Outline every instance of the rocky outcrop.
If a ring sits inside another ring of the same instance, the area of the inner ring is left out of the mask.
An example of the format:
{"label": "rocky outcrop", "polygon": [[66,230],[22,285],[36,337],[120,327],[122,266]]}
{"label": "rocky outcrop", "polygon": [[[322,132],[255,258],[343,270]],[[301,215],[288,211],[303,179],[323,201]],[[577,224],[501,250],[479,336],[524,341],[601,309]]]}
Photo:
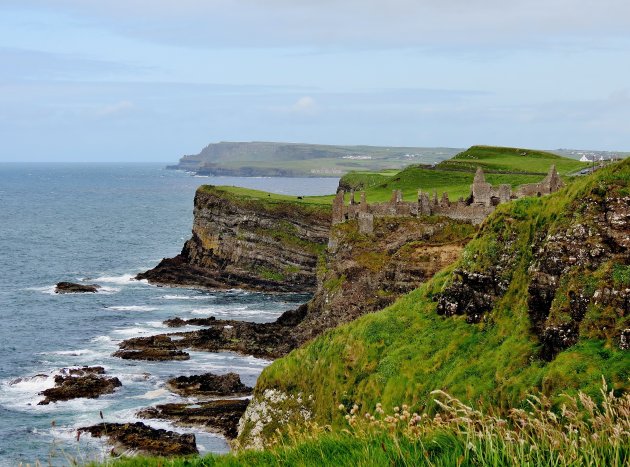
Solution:
{"label": "rocky outcrop", "polygon": [[208,287],[213,288],[240,288],[281,292],[302,292],[314,290],[316,285],[316,266],[318,257],[323,251],[328,240],[328,233],[331,221],[330,206],[273,198],[267,199],[233,195],[226,191],[210,186],[199,187],[195,197],[192,238],[186,242],[180,255],[162,261],[156,268],[138,275],[138,279],[146,279],[155,284]]}
{"label": "rocky outcrop", "polygon": [[94,437],[106,437],[113,446],[112,453],[118,455],[139,454],[159,456],[177,456],[197,454],[196,439],[194,434],[182,434],[162,429],[155,429],[140,422],[123,424],[117,423],[103,423],[93,426],[80,428],[77,433],[88,433]]}
{"label": "rocky outcrop", "polygon": [[224,396],[243,396],[251,394],[252,388],[244,385],[241,381],[239,374],[230,372],[224,375],[217,375],[210,373],[206,373],[201,375],[181,376],[167,380],[167,388],[173,392],[186,397],[193,396],[197,397]]}
{"label": "rocky outcrop", "polygon": [[[546,360],[552,359],[560,351],[576,343],[580,335],[580,326],[591,304],[600,309],[608,308],[623,316],[629,315],[630,284],[615,279],[614,269],[625,270],[630,262],[630,197],[616,197],[609,193],[603,196],[592,193],[589,197],[576,201],[570,209],[574,214],[569,225],[539,234],[533,247],[535,254],[530,270],[532,277],[528,290],[528,304],[532,327],[539,337],[542,345],[541,356]],[[603,281],[597,279],[597,273],[605,273],[605,269],[611,269],[611,275]],[[620,330],[618,339],[622,341],[622,331]]]}
{"label": "rocky outcrop", "polygon": [[474,268],[468,269],[465,263],[453,273],[450,284],[438,295],[437,313],[448,316],[463,314],[469,323],[479,323],[505,294],[511,284],[516,264],[522,260],[521,267],[527,270],[527,305],[531,328],[541,344],[539,356],[544,360],[550,361],[561,351],[575,344],[582,335],[617,341],[620,348],[625,345],[624,320],[618,318],[629,316],[630,307],[630,197],[617,195],[618,187],[613,183],[605,190],[597,186],[565,206],[562,213],[547,214],[544,210],[535,218],[536,209],[550,209],[543,204],[534,206],[527,222],[538,222],[523,230],[524,220],[514,215],[520,211],[518,206],[507,215],[496,218],[479,233],[485,240],[468,262]]}
{"label": "rocky outcrop", "polygon": [[143,410],[138,413],[139,417],[144,418],[165,419],[173,421],[178,425],[183,426],[199,426],[211,432],[221,433],[227,438],[232,439],[236,437],[238,422],[247,407],[249,399],[241,399],[227,400],[223,399],[195,404],[189,404],[173,403],[160,405]]}
{"label": "rocky outcrop", "polygon": [[325,259],[321,264],[318,288],[313,298],[307,305],[307,313],[296,327],[303,343],[327,330],[371,312],[379,310],[391,304],[400,296],[413,290],[432,277],[436,272],[457,260],[464,246],[476,232],[476,228],[468,223],[448,219],[384,217],[374,219],[373,234],[361,234],[358,222],[352,221],[334,226]]}
{"label": "rocky outcrop", "polygon": [[65,401],[77,398],[97,398],[102,395],[113,393],[116,388],[123,385],[118,378],[101,376],[105,373],[104,367],[81,367],[83,368],[63,369],[62,374],[54,377],[55,387],[44,390],[39,394],[46,397],[37,405],[46,405],[52,402]]}
{"label": "rocky outcrop", "polygon": [[171,340],[170,336],[162,335],[133,338],[124,341],[119,345],[120,349],[112,355],[123,359],[154,361],[175,360],[188,360],[190,357],[188,353],[180,350],[177,344]]}
{"label": "rocky outcrop", "polygon": [[60,282],[56,284],[55,293],[61,294],[74,293],[96,293],[101,287],[95,284],[80,284],[68,282]]}
{"label": "rocky outcrop", "polygon": [[[212,352],[225,351],[232,351],[261,358],[268,358],[273,359],[284,355],[300,344],[294,332],[295,321],[280,319],[272,323],[255,323],[231,320],[218,320],[213,317],[184,320],[178,317],[164,322],[169,326],[176,327],[187,325],[204,326],[205,329],[186,332],[177,332],[145,338],[134,338],[124,341],[119,345],[121,349],[112,355],[129,359],[159,359],[151,357],[157,356],[163,359],[188,359],[188,354],[180,349],[192,349]],[[296,314],[295,310],[284,313],[290,317]],[[170,340],[173,336],[177,340]]]}

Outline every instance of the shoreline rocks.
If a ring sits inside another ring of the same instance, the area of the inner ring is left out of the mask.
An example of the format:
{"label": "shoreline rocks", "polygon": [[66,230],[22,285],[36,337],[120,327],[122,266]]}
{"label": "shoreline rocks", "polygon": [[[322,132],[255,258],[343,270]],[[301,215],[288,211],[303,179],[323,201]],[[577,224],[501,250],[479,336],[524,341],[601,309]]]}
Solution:
{"label": "shoreline rocks", "polygon": [[208,431],[222,434],[229,439],[234,439],[238,434],[238,423],[249,403],[249,399],[222,399],[195,404],[175,403],[159,405],[142,410],[137,413],[137,417],[148,419],[163,419],[170,420],[181,426],[199,426]]}
{"label": "shoreline rocks", "polygon": [[59,294],[78,293],[96,293],[101,287],[96,284],[80,284],[68,282],[60,282],[56,284],[55,293]]}
{"label": "shoreline rocks", "polygon": [[94,437],[106,437],[113,446],[112,454],[126,454],[130,451],[139,454],[162,456],[176,456],[198,454],[195,434],[181,434],[171,431],[153,428],[141,422],[123,424],[119,423],[103,423],[87,427],[79,428],[78,433],[88,433]]}
{"label": "shoreline rocks", "polygon": [[163,335],[133,338],[123,341],[119,346],[120,350],[116,351],[112,355],[116,357],[128,360],[163,361],[170,360],[186,360],[190,359],[190,355],[186,352],[182,350],[166,335],[162,334]]}
{"label": "shoreline rocks", "polygon": [[102,395],[114,393],[115,389],[123,385],[117,377],[108,377],[102,376],[105,372],[104,367],[82,367],[62,370],[65,374],[55,376],[55,387],[44,390],[39,394],[46,397],[37,405],[47,405],[52,402],[65,401],[77,398],[97,398]]}
{"label": "shoreline rocks", "polygon": [[169,390],[181,396],[209,397],[214,396],[244,396],[252,393],[253,388],[246,386],[242,383],[239,375],[235,373],[231,372],[224,375],[216,375],[211,373],[207,373],[200,375],[182,376],[170,379],[167,381],[166,385]]}

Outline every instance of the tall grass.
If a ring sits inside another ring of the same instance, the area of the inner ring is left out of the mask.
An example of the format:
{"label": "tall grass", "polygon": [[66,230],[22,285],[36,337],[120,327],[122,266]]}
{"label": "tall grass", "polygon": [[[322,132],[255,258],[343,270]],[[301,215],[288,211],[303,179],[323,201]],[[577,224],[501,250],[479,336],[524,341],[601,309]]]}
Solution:
{"label": "tall grass", "polygon": [[[630,394],[626,393],[617,397],[613,391],[609,391],[604,380],[601,390],[602,403],[598,404],[589,396],[581,392],[574,396],[564,396],[565,401],[559,410],[552,410],[552,403],[547,397],[530,395],[527,400],[527,409],[511,409],[505,417],[483,412],[470,407],[440,390],[431,392],[440,409],[436,415],[410,413],[407,406],[395,407],[392,413],[386,414],[378,403],[373,413],[360,414],[358,406],[354,405],[346,416],[349,426],[346,433],[368,444],[382,441],[382,434],[387,432],[393,446],[400,446],[395,459],[406,464],[414,454],[403,451],[402,446],[421,448],[426,465],[444,465],[444,449],[435,449],[437,445],[450,444],[453,451],[457,453],[457,465],[486,465],[490,466],[513,465],[542,465],[565,466],[589,465],[624,466],[630,462]],[[342,411],[346,406],[340,405]]]}
{"label": "tall grass", "polygon": [[357,404],[349,408],[342,404],[337,409],[345,413],[347,424],[341,430],[311,422],[298,427],[287,427],[274,438],[270,447],[263,451],[243,451],[234,454],[165,459],[141,457],[111,460],[106,465],[179,467],[188,466],[234,466],[247,465],[270,466],[379,466],[383,465],[444,467],[449,466],[601,466],[622,467],[630,463],[630,394],[615,395],[604,382],[601,388],[601,404],[582,392],[574,396],[564,396],[564,404],[553,409],[551,401],[543,396],[528,396],[526,409],[511,409],[503,416],[478,410],[439,390],[432,393],[439,410],[435,415],[411,413],[408,406],[395,407],[387,414],[378,403],[372,413],[362,411]]}

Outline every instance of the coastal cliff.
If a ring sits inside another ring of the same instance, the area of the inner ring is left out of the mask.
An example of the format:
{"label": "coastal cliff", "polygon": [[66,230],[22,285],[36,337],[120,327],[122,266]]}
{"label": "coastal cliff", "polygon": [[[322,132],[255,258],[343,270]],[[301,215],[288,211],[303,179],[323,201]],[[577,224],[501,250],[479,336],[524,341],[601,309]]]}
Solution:
{"label": "coastal cliff", "polygon": [[174,286],[196,286],[214,288],[243,288],[253,290],[285,292],[305,292],[314,291],[316,287],[316,268],[318,259],[327,245],[331,218],[330,204],[306,203],[298,200],[267,198],[267,194],[253,195],[236,195],[223,188],[202,185],[196,192],[194,203],[194,221],[191,238],[186,242],[180,254],[173,258],[165,259],[153,269],[137,276],[152,283]]}
{"label": "coastal cliff", "polygon": [[390,413],[402,405],[419,413],[436,410],[431,391],[441,389],[469,404],[474,402],[501,412],[518,406],[528,394],[540,394],[559,406],[564,395],[580,391],[599,399],[602,377],[616,395],[628,391],[628,363],[630,359],[630,210],[630,161],[624,161],[580,180],[551,196],[527,198],[502,205],[485,221],[476,237],[464,249],[458,261],[380,312],[368,314],[325,333],[265,369],[258,380],[252,401],[239,424],[239,447],[264,448],[276,437],[308,422],[335,429],[346,426],[343,417],[349,407],[366,412],[377,406]]}

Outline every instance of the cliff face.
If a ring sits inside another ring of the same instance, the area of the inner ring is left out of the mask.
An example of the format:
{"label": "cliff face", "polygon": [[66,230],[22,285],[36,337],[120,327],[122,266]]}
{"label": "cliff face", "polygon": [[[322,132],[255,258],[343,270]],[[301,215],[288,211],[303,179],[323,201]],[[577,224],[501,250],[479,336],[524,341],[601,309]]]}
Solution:
{"label": "cliff face", "polygon": [[305,342],[327,330],[356,319],[364,314],[380,310],[391,304],[399,297],[413,290],[431,278],[436,272],[457,260],[462,249],[474,234],[477,228],[468,223],[433,217],[408,218],[396,217],[374,219],[374,231],[370,234],[361,234],[357,221],[350,221],[332,226],[328,247],[318,267],[318,283],[316,292],[306,307],[306,314],[302,322],[297,325],[294,332],[300,336],[300,341]]}
{"label": "cliff face", "polygon": [[210,318],[191,320],[171,320],[168,325],[176,328],[187,323],[209,327],[204,331],[189,332],[176,343],[180,349],[231,350],[266,358],[281,357],[327,330],[388,306],[398,297],[416,288],[429,279],[439,270],[457,260],[463,247],[472,237],[477,228],[467,223],[433,217],[408,218],[392,217],[375,219],[372,233],[362,234],[356,221],[351,221],[331,227],[330,206],[243,197],[213,187],[201,187],[196,194],[193,233],[178,257],[163,260],[155,269],[137,276],[158,284],[225,288],[230,287],[275,291],[314,292],[313,299],[296,309],[285,312],[276,322],[263,324],[217,320]]}
{"label": "cliff face", "polygon": [[158,284],[223,288],[237,287],[249,289],[287,292],[292,291],[304,292],[316,290],[316,267],[319,255],[323,252],[327,243],[331,219],[329,206],[272,199],[261,199],[237,196],[212,186],[202,186],[196,193],[194,205],[194,222],[192,236],[185,244],[180,255],[162,261],[157,267],[137,277]]}

